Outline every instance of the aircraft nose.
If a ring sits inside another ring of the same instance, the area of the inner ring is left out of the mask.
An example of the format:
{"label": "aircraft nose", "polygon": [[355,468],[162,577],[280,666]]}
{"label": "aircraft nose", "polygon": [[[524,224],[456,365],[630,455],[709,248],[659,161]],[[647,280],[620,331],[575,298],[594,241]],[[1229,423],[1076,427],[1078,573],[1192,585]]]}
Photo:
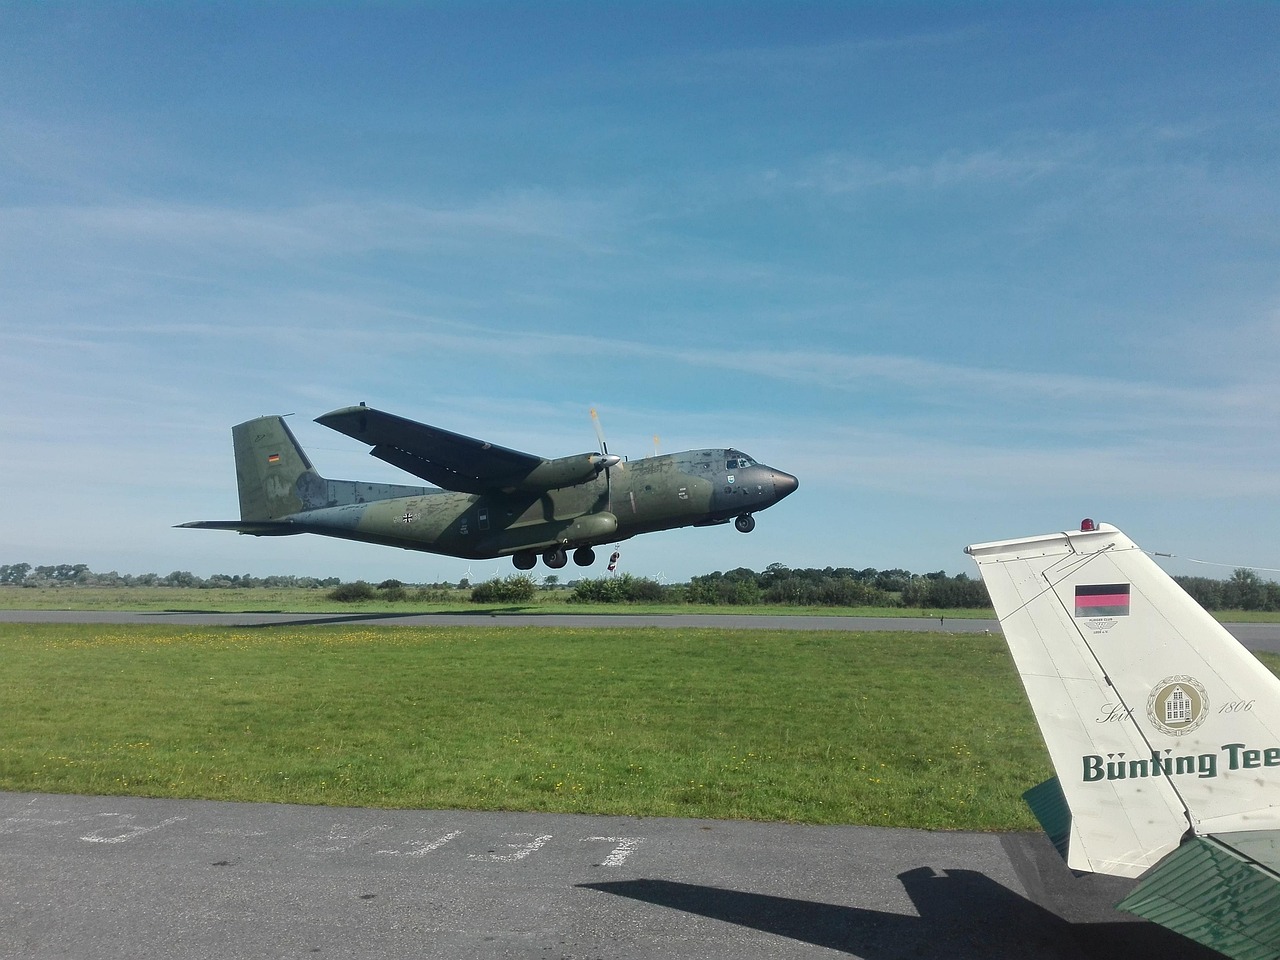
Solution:
{"label": "aircraft nose", "polygon": [[798,487],[798,479],[794,476],[774,469],[773,476],[774,491],[779,501],[794,492]]}

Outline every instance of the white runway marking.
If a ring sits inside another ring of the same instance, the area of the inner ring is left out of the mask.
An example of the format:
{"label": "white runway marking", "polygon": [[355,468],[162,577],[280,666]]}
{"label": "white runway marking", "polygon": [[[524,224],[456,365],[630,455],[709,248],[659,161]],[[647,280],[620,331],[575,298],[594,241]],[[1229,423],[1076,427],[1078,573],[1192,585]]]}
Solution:
{"label": "white runway marking", "polygon": [[[86,842],[113,844],[125,843],[138,837],[161,829],[172,824],[185,820],[185,817],[172,817],[152,826],[133,826],[122,833],[111,835],[104,835],[106,830],[100,830],[78,838]],[[134,820],[133,814],[120,814],[121,822]]]}
{"label": "white runway marking", "polygon": [[386,849],[377,851],[377,853],[395,856],[420,857],[442,847],[463,834],[461,830],[451,832],[432,841],[418,840],[408,841],[408,845],[417,848],[407,851]]}
{"label": "white runway marking", "polygon": [[[515,862],[524,859],[539,849],[547,842],[552,839],[552,835],[543,835],[525,843],[515,844],[505,844],[515,852],[503,855],[492,852],[488,854],[469,854],[467,859],[484,862]],[[510,836],[532,836],[532,834],[513,834]]]}

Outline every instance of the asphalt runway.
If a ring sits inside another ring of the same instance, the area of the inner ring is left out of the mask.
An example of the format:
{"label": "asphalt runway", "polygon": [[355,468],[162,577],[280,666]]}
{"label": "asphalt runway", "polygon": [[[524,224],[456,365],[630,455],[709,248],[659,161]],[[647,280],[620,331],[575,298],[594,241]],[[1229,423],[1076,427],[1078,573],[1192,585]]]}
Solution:
{"label": "asphalt runway", "polygon": [[1112,910],[1131,882],[1099,877],[1073,877],[1045,839],[1035,834],[936,833],[913,830],[539,814],[382,810],[0,793],[0,958],[18,960],[170,960],[308,957],[392,960],[576,960],[668,957],[737,960],[832,957],[1015,960],[1131,960],[1136,956],[1176,955],[1188,960],[1218,957],[1156,926]]}
{"label": "asphalt runway", "polygon": [[474,613],[283,613],[267,611],[236,613],[179,610],[142,612],[78,610],[0,610],[0,622],[85,623],[122,624],[171,623],[182,625],[243,626],[296,625],[346,625],[350,624],[400,626],[534,626],[595,629],[639,627],[791,630],[901,630],[973,632],[988,632],[998,629],[998,621],[929,617],[876,618],[854,617],[723,614],[633,614],[621,613],[555,614],[478,612]]}
{"label": "asphalt runway", "polygon": [[[587,629],[629,628],[783,630],[905,631],[968,633],[999,633],[999,622],[993,619],[968,619],[919,616],[871,618],[863,617],[718,614],[607,614],[449,613],[445,614],[381,613],[331,613],[319,614],[264,612],[231,613],[195,611],[166,611],[144,612],[51,610],[30,611],[0,610],[0,622],[135,624],[165,624],[209,626],[377,626],[534,626]],[[1227,623],[1223,625],[1250,650],[1280,653],[1280,623]]]}

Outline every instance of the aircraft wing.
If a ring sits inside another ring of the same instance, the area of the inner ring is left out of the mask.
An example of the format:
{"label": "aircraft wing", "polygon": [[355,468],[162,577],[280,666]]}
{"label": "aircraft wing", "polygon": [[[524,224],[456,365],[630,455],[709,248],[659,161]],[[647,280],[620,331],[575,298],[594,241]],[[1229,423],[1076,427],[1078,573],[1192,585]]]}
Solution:
{"label": "aircraft wing", "polygon": [[317,418],[317,422],[371,446],[371,454],[416,476],[446,489],[478,494],[511,487],[514,479],[525,477],[545,462],[542,458],[363,406],[354,406],[336,410]]}

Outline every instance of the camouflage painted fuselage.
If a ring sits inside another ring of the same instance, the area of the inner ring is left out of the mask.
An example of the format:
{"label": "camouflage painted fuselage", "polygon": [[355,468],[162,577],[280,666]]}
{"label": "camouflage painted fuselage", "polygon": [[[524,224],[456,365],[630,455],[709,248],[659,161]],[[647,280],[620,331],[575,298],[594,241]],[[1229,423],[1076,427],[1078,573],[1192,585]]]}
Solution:
{"label": "camouflage painted fuselage", "polygon": [[796,479],[729,448],[714,448],[619,462],[584,482],[538,491],[496,491],[474,494],[423,487],[325,479],[316,471],[281,417],[263,417],[232,428],[242,517],[239,521],[199,521],[181,526],[235,530],[260,537],[311,533],[472,559],[520,555],[529,563],[538,552],[594,546],[624,540],[639,534],[684,526],[720,524],[736,517],[749,530],[752,514],[777,502],[796,488]]}
{"label": "camouflage painted fuselage", "polygon": [[719,523],[765,508],[780,499],[776,472],[731,449],[706,449],[621,463],[593,481],[536,495],[525,493],[473,495],[421,488],[385,487],[367,492],[392,495],[385,499],[368,499],[359,495],[362,485],[329,480],[323,503],[310,496],[305,510],[279,519],[289,526],[280,533],[305,531],[473,559],[491,558],[528,550],[540,551],[556,545],[589,546],[623,540],[639,534],[690,525]]}

